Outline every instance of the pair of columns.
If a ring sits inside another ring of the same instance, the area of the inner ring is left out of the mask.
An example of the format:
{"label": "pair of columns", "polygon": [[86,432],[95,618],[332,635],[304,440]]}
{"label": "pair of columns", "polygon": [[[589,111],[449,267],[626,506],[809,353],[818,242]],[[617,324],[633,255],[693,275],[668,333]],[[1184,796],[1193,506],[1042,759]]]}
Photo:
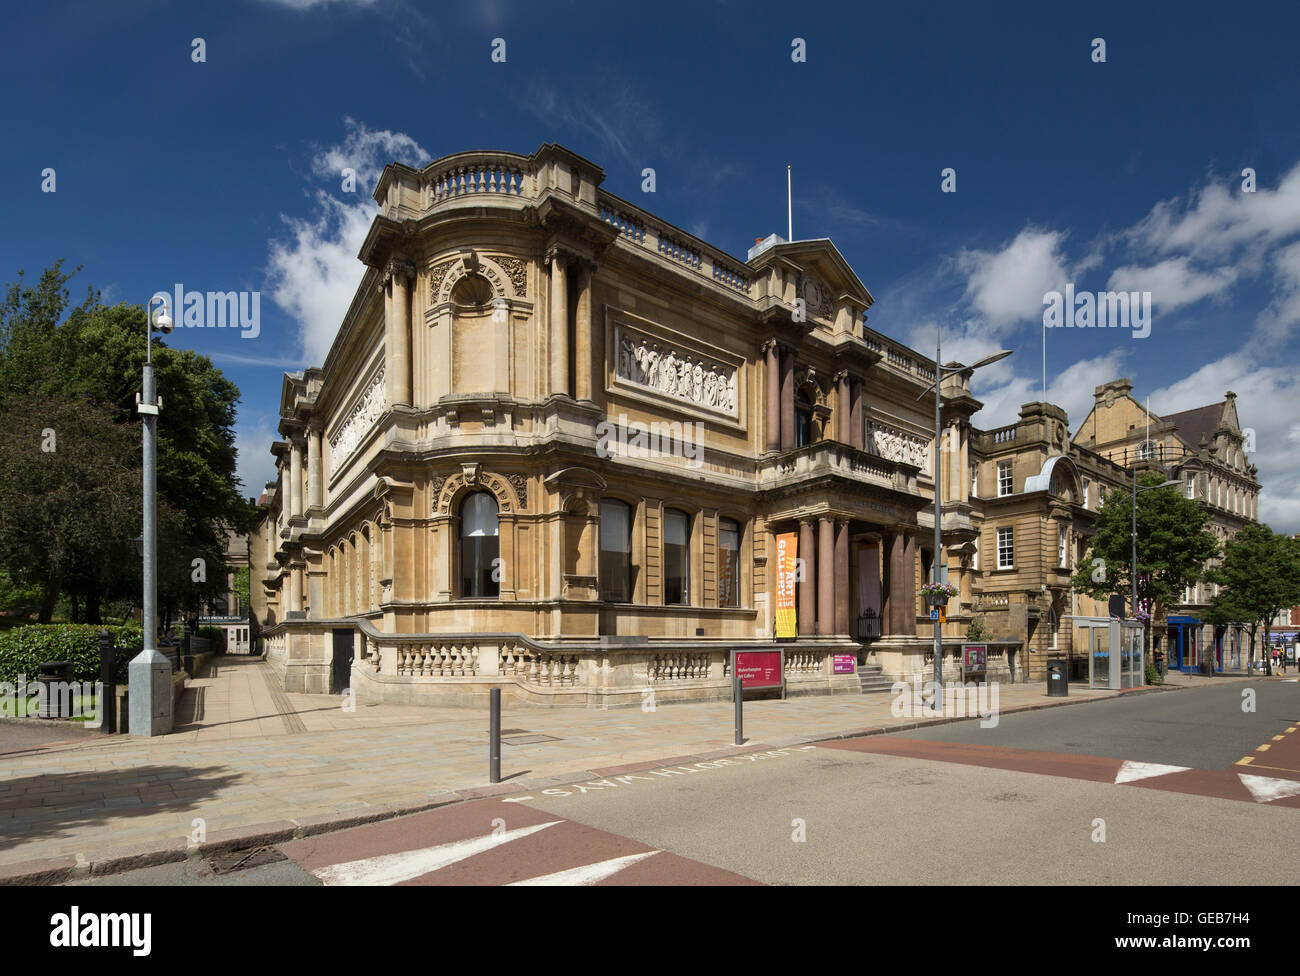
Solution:
{"label": "pair of columns", "polygon": [[307,505],[315,509],[323,504],[322,432],[318,427],[310,426],[305,437],[292,436],[290,441],[289,514],[291,518],[305,515],[303,503],[304,497],[303,460],[304,446],[307,457]]}
{"label": "pair of columns", "polygon": [[817,519],[801,519],[799,531],[799,555],[803,562],[803,580],[799,587],[797,613],[799,636],[850,635],[849,602],[849,588],[848,523],[846,519],[823,516]]}
{"label": "pair of columns", "polygon": [[[794,349],[771,338],[763,346],[766,363],[766,409],[765,426],[766,434],[765,451],[770,452],[785,452],[795,448],[795,422]],[[862,379],[852,375],[846,370],[842,370],[833,376],[836,386],[837,440],[859,449],[863,449]]]}
{"label": "pair of columns", "polygon": [[[550,386],[552,394],[561,394],[583,400],[592,400],[592,265],[557,247],[547,253],[550,277]],[[568,294],[568,277],[575,269],[578,277],[577,299],[574,320],[574,333],[571,342]],[[574,388],[570,389],[570,367],[571,347],[576,367],[574,371]]]}
{"label": "pair of columns", "polygon": [[888,583],[884,596],[882,614],[883,635],[911,636],[916,634],[916,586],[917,540],[915,535],[901,531],[887,532],[884,537],[884,560]]}

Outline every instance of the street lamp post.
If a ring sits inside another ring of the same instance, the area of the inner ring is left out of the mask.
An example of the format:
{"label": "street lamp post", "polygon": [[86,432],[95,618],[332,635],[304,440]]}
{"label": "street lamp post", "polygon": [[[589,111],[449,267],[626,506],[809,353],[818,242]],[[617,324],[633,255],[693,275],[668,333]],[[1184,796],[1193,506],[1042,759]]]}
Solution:
{"label": "street lamp post", "polygon": [[[940,568],[942,564],[941,509],[941,385],[945,376],[983,367],[1011,355],[1011,350],[1004,350],[986,357],[970,366],[966,366],[956,363],[946,366],[941,365],[941,335],[936,334],[935,380],[933,384],[935,397],[934,470],[934,524],[932,574],[932,582],[940,582]],[[942,625],[936,607],[932,605],[934,650],[933,674],[936,708],[941,701],[942,689]],[[928,386],[916,399],[920,400],[930,391]]]}
{"label": "street lamp post", "polygon": [[142,533],[143,577],[142,617],[143,649],[129,664],[129,730],[132,735],[154,736],[171,732],[172,720],[171,664],[157,649],[156,618],[157,521],[156,502],[156,423],[162,403],[156,392],[152,360],[152,333],[155,328],[164,334],[172,332],[173,322],[168,313],[165,295],[153,295],[146,306],[147,357],[143,368],[142,395],[138,396],[137,409],[143,419],[143,529]]}
{"label": "street lamp post", "polygon": [[[1135,461],[1133,469],[1131,545],[1131,607],[1130,614],[1135,620],[1138,610],[1137,575],[1137,533],[1136,529],[1137,497],[1140,492],[1168,487],[1178,486],[1180,482],[1176,480],[1168,480],[1158,485],[1152,485],[1139,488],[1137,484],[1137,465]],[[1147,624],[1147,630],[1151,630],[1151,620]]]}

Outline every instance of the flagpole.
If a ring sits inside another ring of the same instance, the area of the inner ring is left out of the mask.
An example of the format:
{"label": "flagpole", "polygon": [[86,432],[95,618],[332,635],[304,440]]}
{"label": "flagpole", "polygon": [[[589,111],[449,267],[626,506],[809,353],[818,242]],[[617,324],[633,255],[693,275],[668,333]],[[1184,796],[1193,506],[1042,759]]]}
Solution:
{"label": "flagpole", "polygon": [[788,163],[787,168],[787,199],[788,233],[787,240],[793,241],[792,220],[792,200],[791,177],[791,167]]}

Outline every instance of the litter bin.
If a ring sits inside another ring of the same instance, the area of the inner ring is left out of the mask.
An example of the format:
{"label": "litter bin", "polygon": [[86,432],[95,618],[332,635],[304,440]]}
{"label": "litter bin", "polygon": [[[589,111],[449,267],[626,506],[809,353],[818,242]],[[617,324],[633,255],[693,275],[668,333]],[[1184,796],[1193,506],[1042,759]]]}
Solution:
{"label": "litter bin", "polygon": [[67,684],[71,669],[70,662],[55,661],[39,663],[38,714],[41,719],[64,718],[71,717],[72,704],[70,690]]}
{"label": "litter bin", "polygon": [[1048,659],[1047,691],[1048,697],[1068,697],[1068,677],[1067,662],[1064,658]]}

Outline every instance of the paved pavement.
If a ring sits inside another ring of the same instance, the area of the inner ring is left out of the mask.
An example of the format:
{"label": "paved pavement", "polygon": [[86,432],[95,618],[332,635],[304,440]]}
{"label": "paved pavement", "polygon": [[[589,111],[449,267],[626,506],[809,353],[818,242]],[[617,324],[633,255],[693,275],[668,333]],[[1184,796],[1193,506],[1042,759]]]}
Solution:
{"label": "paved pavement", "polygon": [[[81,744],[56,746],[0,759],[0,877],[17,872],[15,862],[64,858],[50,867],[57,873],[74,860],[84,869],[182,859],[190,843],[244,843],[261,834],[283,840],[352,822],[359,823],[495,792],[541,789],[579,774],[595,777],[631,765],[732,755],[732,704],[724,702],[609,711],[520,707],[504,711],[503,787],[486,791],[486,714],[465,709],[365,705],[348,711],[332,696],[284,695],[262,661],[227,656],[185,693],[175,734],[149,740],[101,735]],[[819,697],[746,704],[748,750],[918,726],[918,719],[891,715],[891,695]],[[1000,711],[1053,704],[1039,684],[1001,686]],[[1113,694],[1071,688],[1072,701],[1106,698]]]}

